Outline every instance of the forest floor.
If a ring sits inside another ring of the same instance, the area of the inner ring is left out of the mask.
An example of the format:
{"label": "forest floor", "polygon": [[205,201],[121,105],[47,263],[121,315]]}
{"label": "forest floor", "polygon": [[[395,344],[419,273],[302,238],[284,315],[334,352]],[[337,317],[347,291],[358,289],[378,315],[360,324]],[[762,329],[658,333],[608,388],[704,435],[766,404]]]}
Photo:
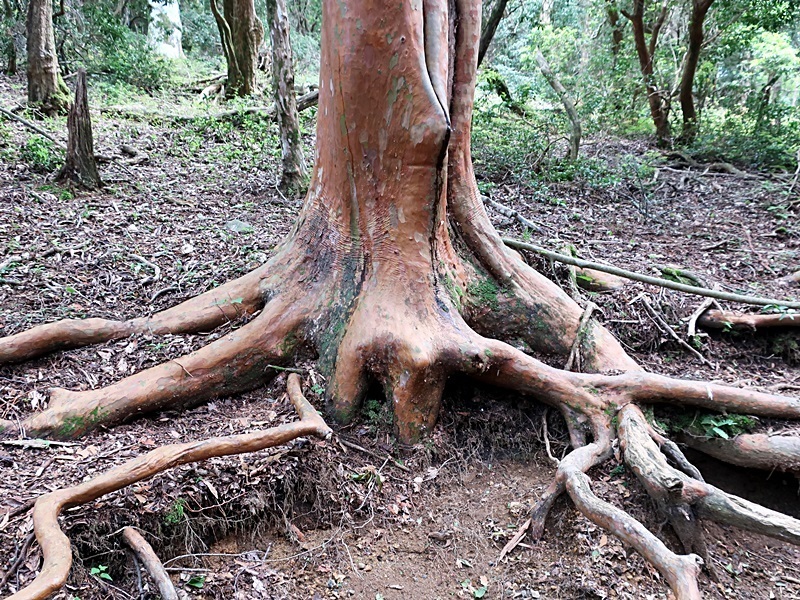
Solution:
{"label": "forest floor", "polygon": [[[581,516],[567,499],[558,501],[540,542],[526,540],[501,562],[499,555],[555,473],[542,441],[548,436],[556,457],[567,450],[560,417],[529,399],[455,380],[449,387],[441,420],[430,440],[411,449],[399,449],[391,438],[387,406],[378,398],[366,401],[363,419],[326,442],[298,440],[286,447],[181,467],[65,513],[62,526],[73,542],[76,561],[60,599],[158,598],[146,574],[139,579],[118,532],[126,524],[141,528],[187,598],[203,599],[298,598],[602,598],[657,599],[671,596],[660,575],[639,556]],[[157,311],[244,273],[263,262],[290,227],[302,200],[284,197],[276,190],[278,144],[274,124],[251,115],[234,121],[196,120],[181,124],[150,118],[129,118],[95,112],[95,152],[114,156],[125,143],[150,157],[141,164],[102,163],[103,192],[88,193],[53,184],[50,173],[59,166],[43,143],[13,121],[0,122],[0,336],[61,318],[91,316],[123,319]],[[599,182],[586,177],[532,186],[513,178],[493,182],[492,199],[517,209],[542,227],[535,242],[556,249],[572,243],[583,257],[654,275],[654,265],[672,263],[693,271],[728,290],[797,299],[799,290],[774,283],[800,265],[800,226],[787,194],[787,178],[735,176],[679,167],[643,142],[596,137],[583,150],[618,175]],[[258,429],[293,420],[282,374],[262,389],[179,412],[166,411],[87,436],[73,443],[27,446],[0,443],[0,569],[6,570],[32,529],[30,512],[9,519],[7,512],[47,491],[80,482],[160,445]],[[585,295],[600,306],[602,319],[641,364],[652,371],[783,391],[800,389],[798,335],[713,333],[703,338],[704,365],[658,329],[636,299],[643,291],[679,334],[685,337],[685,320],[703,299],[632,283],[614,293]],[[0,419],[22,418],[45,405],[49,388],[91,389],[193,350],[242,323],[234,322],[207,335],[154,337],[143,335],[0,368]],[[800,599],[800,548],[706,522],[710,554],[718,582],[700,577],[705,598]],[[697,456],[703,475],[730,491],[800,518],[798,480],[778,473],[736,470]],[[677,551],[678,543],[633,475],[612,461],[591,473],[596,494],[634,514]],[[34,543],[0,596],[28,583],[40,567],[41,554]],[[23,101],[22,82],[0,77],[0,106]],[[319,408],[321,376],[307,363],[304,390]],[[518,224],[490,210],[497,228],[511,237],[527,237]],[[566,271],[541,261],[536,265],[563,285]],[[647,165],[646,177],[625,170],[631,156]],[[64,119],[44,121],[44,126],[63,140]]]}

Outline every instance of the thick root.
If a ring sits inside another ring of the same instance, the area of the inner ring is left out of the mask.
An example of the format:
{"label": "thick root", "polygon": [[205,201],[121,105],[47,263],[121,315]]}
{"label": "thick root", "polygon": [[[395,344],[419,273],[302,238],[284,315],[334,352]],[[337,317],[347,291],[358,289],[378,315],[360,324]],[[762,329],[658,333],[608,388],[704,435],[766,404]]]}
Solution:
{"label": "thick root", "polygon": [[641,411],[635,405],[628,405],[619,412],[619,436],[625,460],[651,495],[658,501],[690,506],[702,517],[795,544],[800,544],[800,520],[782,514],[729,494],[709,484],[691,478],[669,465],[648,432],[648,426]]}
{"label": "thick root", "polygon": [[145,370],[104,388],[79,392],[58,389],[52,390],[49,408],[22,421],[21,425],[27,435],[66,438],[76,437],[98,426],[116,423],[136,414],[141,414],[171,406],[196,404],[211,397],[249,390],[263,383],[268,375],[268,365],[281,362],[294,348],[296,341],[293,336],[305,317],[304,310],[286,311],[287,305],[277,298],[253,321],[187,356]]}
{"label": "thick root", "polygon": [[73,487],[59,490],[40,497],[34,506],[33,515],[36,538],[42,549],[44,564],[40,573],[29,586],[10,596],[7,600],[42,600],[62,587],[66,581],[72,562],[72,552],[69,539],[59,528],[58,516],[66,508],[80,505],[179,465],[206,460],[210,458],[253,452],[286,443],[298,437],[312,435],[325,440],[332,432],[322,418],[301,393],[299,375],[290,374],[288,384],[288,393],[301,420],[262,431],[245,434],[213,438],[203,441],[165,446],[123,464],[91,480]]}
{"label": "thick root", "polygon": [[679,437],[679,441],[694,449],[734,465],[771,471],[775,470],[789,472],[800,476],[800,436],[795,435],[741,434],[732,439],[708,438],[693,435],[684,431]]}
{"label": "thick root", "polygon": [[698,324],[702,327],[709,329],[726,330],[736,330],[757,331],[762,329],[800,327],[800,314],[796,313],[776,314],[753,314],[716,310],[708,310],[698,318]]}
{"label": "thick root", "polygon": [[25,331],[0,339],[0,364],[24,361],[55,351],[101,343],[139,333],[166,334],[193,333],[211,330],[244,314],[252,314],[264,306],[259,284],[266,271],[266,267],[262,267],[239,278],[152,316],[123,321],[96,318],[84,319],[69,319],[37,326]]}

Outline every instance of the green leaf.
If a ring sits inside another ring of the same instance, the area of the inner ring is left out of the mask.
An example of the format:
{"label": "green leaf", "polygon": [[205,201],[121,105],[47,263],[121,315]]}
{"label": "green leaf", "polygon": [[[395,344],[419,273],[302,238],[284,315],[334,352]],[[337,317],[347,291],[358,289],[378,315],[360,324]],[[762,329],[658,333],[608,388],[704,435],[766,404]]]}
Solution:
{"label": "green leaf", "polygon": [[487,591],[488,591],[486,587],[481,587],[476,589],[475,589],[473,593],[474,598],[482,598],[486,595]]}
{"label": "green leaf", "polygon": [[194,575],[188,580],[187,585],[195,588],[199,589],[203,588],[206,578],[206,575]]}
{"label": "green leaf", "polygon": [[730,439],[730,437],[722,428],[718,427],[713,427],[712,430],[715,433],[720,437],[724,439]]}

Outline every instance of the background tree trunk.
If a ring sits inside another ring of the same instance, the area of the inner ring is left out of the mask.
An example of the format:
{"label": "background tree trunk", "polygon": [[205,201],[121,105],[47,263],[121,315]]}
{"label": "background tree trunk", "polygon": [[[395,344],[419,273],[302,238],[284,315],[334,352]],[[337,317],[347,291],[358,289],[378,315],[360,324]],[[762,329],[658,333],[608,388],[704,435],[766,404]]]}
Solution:
{"label": "background tree trunk", "polygon": [[95,189],[101,186],[101,182],[95,160],[93,146],[93,137],[89,109],[85,69],[79,69],[76,82],[75,101],[70,109],[67,122],[68,132],[68,138],[65,164],[60,171],[57,177],[58,180],[71,180],[88,189]]}
{"label": "background tree trunk", "polygon": [[622,24],[618,8],[614,0],[607,0],[605,5],[607,18],[609,24],[611,28],[612,38],[611,50],[615,63],[618,57],[624,37]]}
{"label": "background tree trunk", "polygon": [[182,25],[179,4],[177,0],[169,0],[165,3],[154,0],[150,0],[150,22],[148,28],[148,41],[158,54],[170,58],[176,59],[185,57],[182,48]]}
{"label": "background tree trunk", "polygon": [[56,51],[53,25],[52,20],[53,16],[51,0],[29,0],[27,19],[28,101],[47,115],[65,112],[69,106],[69,91],[61,76]]}
{"label": "background tree trunk", "polygon": [[579,153],[581,137],[582,133],[581,128],[580,119],[573,102],[568,92],[551,68],[549,64],[538,47],[533,55],[542,73],[549,84],[557,94],[565,109],[571,124],[570,145],[567,157],[571,160],[576,160]]}
{"label": "background tree trunk", "polygon": [[294,71],[288,17],[284,0],[266,0],[267,16],[270,27],[270,38],[272,49],[272,85],[278,123],[280,131],[282,156],[282,173],[280,187],[285,191],[294,193],[302,188],[306,178],[306,168],[303,154],[294,86]]}
{"label": "background tree trunk", "polygon": [[264,38],[264,28],[256,14],[254,0],[223,0],[223,11],[219,10],[216,0],[210,0],[211,11],[216,21],[227,66],[226,97],[244,97],[258,92],[256,76],[258,69],[258,50]]}
{"label": "background tree trunk", "polygon": [[498,26],[505,12],[508,0],[496,0],[488,19],[482,29],[479,46],[478,57],[478,67],[481,64],[495,34]]}
{"label": "background tree trunk", "polygon": [[668,99],[665,99],[656,82],[653,62],[653,58],[657,45],[658,35],[668,13],[668,6],[665,1],[658,18],[651,30],[651,36],[649,45],[645,37],[644,10],[644,0],[634,0],[634,9],[632,13],[622,12],[631,21],[634,37],[634,42],[647,95],[651,116],[655,126],[658,143],[662,147],[671,145],[671,135],[669,123],[669,108]]}
{"label": "background tree trunk", "polygon": [[694,100],[694,80],[704,39],[704,22],[708,11],[714,0],[692,0],[692,12],[688,29],[689,41],[686,59],[680,85],[680,93],[679,97],[682,113],[682,125],[681,142],[687,144],[693,142],[696,136],[698,127],[696,110]]}

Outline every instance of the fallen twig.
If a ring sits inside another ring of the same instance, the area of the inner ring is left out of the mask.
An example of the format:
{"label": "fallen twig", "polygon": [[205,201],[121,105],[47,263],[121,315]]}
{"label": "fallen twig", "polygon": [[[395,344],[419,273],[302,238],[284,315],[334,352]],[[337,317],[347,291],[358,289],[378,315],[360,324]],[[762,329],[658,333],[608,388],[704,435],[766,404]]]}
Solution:
{"label": "fallen twig", "polygon": [[640,294],[637,298],[643,305],[650,316],[654,321],[660,330],[672,337],[676,342],[706,365],[712,366],[712,363],[706,359],[703,355],[681,338],[651,305],[645,294]]}
{"label": "fallen twig", "polygon": [[11,578],[17,571],[27,557],[27,553],[35,537],[34,533],[30,533],[23,542],[16,556],[12,561],[8,569],[5,573],[0,581],[0,590],[2,590]]}
{"label": "fallen twig", "polygon": [[62,150],[66,151],[66,145],[59,141],[46,131],[35,124],[25,119],[2,107],[0,107],[0,112],[9,118],[16,121],[53,142],[58,147]]}
{"label": "fallen twig", "polygon": [[497,562],[499,562],[517,546],[518,546],[531,524],[532,519],[528,518],[526,522],[521,526],[517,532],[509,541],[502,550]]}

